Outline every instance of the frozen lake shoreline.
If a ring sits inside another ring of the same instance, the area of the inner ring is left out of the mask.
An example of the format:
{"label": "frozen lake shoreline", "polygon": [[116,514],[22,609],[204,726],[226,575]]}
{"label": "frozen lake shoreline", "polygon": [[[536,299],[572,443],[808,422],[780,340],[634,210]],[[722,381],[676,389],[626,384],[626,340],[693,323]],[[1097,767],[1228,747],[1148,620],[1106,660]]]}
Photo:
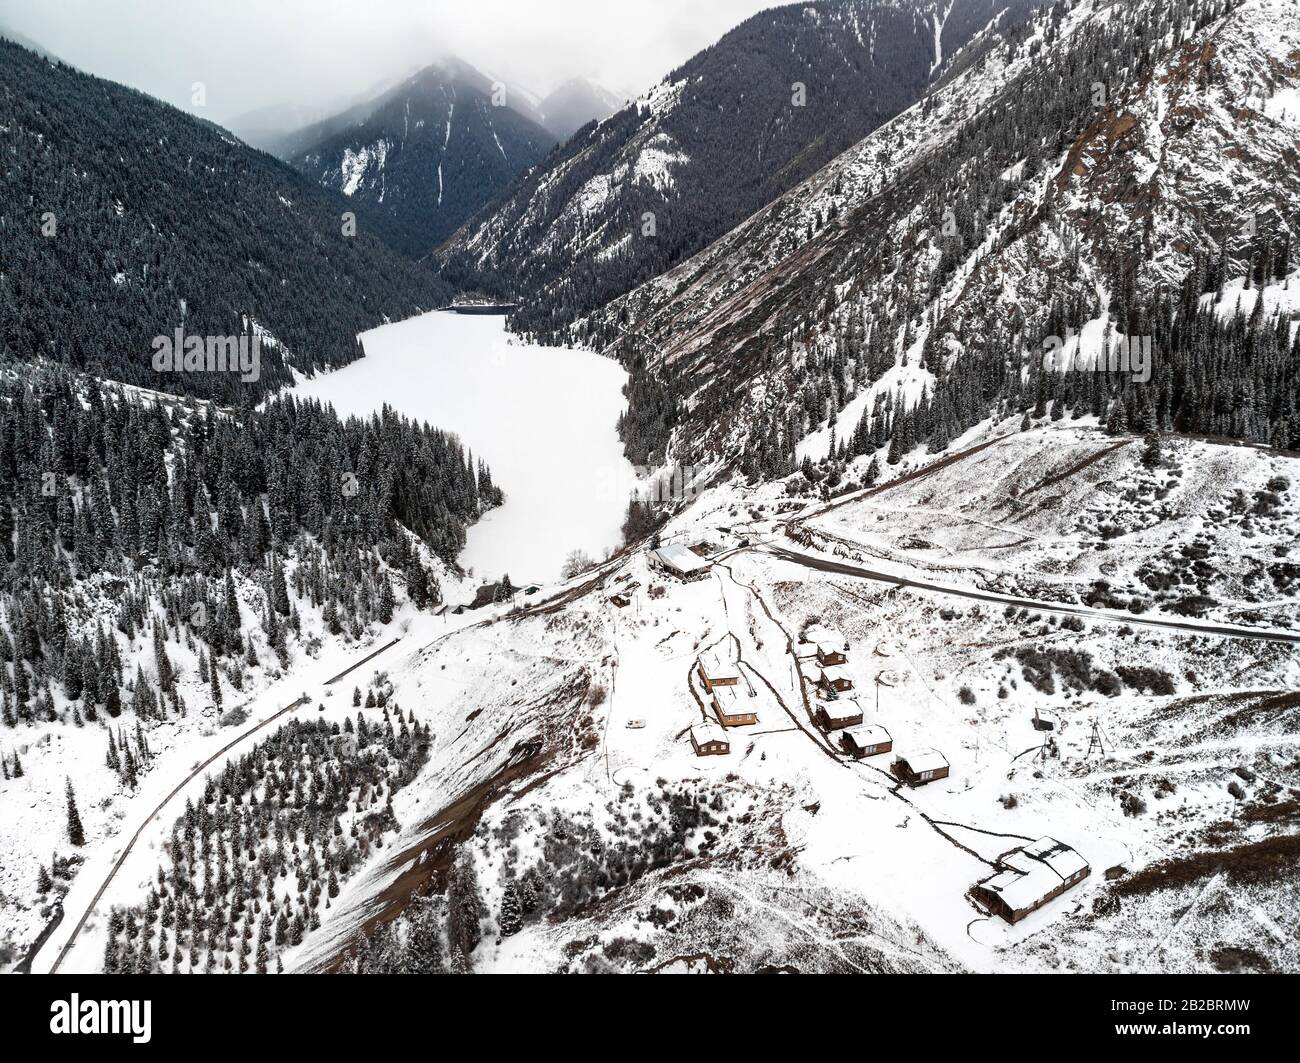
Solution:
{"label": "frozen lake shoreline", "polygon": [[618,363],[590,352],[524,344],[507,334],[503,318],[435,312],[367,332],[362,336],[366,357],[336,372],[297,384],[292,394],[330,402],[341,416],[368,416],[386,403],[405,415],[457,434],[468,449],[488,463],[495,483],[507,494],[506,504],[472,528],[460,563],[479,578],[496,578],[507,572],[515,583],[554,581],[567,554],[578,548],[596,558],[617,544],[634,476],[617,435],[617,421],[626,404],[622,391],[627,375]]}

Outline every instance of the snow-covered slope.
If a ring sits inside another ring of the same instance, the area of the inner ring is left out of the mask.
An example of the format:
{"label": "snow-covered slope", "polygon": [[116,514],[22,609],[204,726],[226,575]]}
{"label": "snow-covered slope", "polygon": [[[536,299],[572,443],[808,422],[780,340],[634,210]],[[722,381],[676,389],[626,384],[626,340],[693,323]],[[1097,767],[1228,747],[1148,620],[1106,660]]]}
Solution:
{"label": "snow-covered slope", "polygon": [[501,201],[470,222],[439,254],[451,279],[514,294],[523,301],[516,324],[529,331],[550,332],[688,257],[915,101],[945,69],[946,60],[997,17],[1012,22],[1037,5],[1031,0],[850,0],[844,3],[809,3],[776,8],[757,14],[674,72],[634,104],[572,140],[514,185]]}
{"label": "snow-covered slope", "polygon": [[671,378],[690,411],[675,444],[697,454],[705,427],[710,452],[735,455],[753,433],[781,432],[787,447],[848,404],[854,394],[893,370],[923,369],[932,395],[939,361],[955,373],[951,391],[985,391],[1005,360],[1038,351],[1043,337],[1086,329],[1151,332],[1151,323],[1128,318],[1164,292],[1173,298],[1188,277],[1196,293],[1262,267],[1278,268],[1300,205],[1296,118],[1289,104],[1300,83],[1300,13],[1288,0],[1162,4],[1076,0],[991,40],[981,38],[925,100],[871,135],[698,255],[579,324],[575,336],[610,352],[638,351]]}

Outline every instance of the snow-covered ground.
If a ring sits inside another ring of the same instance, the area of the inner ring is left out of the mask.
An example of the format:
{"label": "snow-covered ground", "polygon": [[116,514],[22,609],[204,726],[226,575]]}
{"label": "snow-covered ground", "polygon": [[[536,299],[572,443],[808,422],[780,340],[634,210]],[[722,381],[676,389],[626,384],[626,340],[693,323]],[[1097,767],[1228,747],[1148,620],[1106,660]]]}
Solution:
{"label": "snow-covered ground", "polygon": [[626,403],[622,391],[627,375],[616,362],[588,352],[528,345],[506,335],[502,317],[432,313],[363,334],[366,357],[334,373],[299,383],[293,393],[330,402],[341,416],[366,416],[387,404],[404,414],[457,434],[474,455],[485,460],[508,502],[472,528],[460,563],[486,579],[509,574],[515,584],[554,581],[568,553],[578,549],[597,559],[617,544],[634,478],[617,436],[617,420]]}
{"label": "snow-covered ground", "polygon": [[[400,911],[413,892],[436,882],[453,855],[473,863],[484,920],[470,963],[476,971],[786,969],[811,971],[1206,970],[1249,964],[1285,968],[1294,921],[1294,887],[1252,864],[1293,845],[1298,758],[1296,699],[1300,662],[1296,647],[1154,629],[1087,615],[1082,621],[815,570],[776,553],[790,518],[823,537],[798,546],[800,556],[890,565],[954,584],[994,586],[1017,568],[1039,588],[1087,586],[1098,571],[1130,594],[1168,543],[1201,543],[1215,569],[1221,621],[1259,595],[1249,558],[1295,542],[1291,487],[1271,513],[1242,518],[1213,505],[1225,481],[1247,489],[1281,478],[1294,460],[1252,449],[1178,440],[1165,470],[1147,474],[1136,452],[1080,424],[1007,434],[1007,425],[988,425],[954,445],[950,465],[912,454],[876,492],[831,510],[785,496],[781,485],[724,484],[706,491],[664,534],[713,558],[708,578],[688,585],[663,578],[637,550],[539,609],[494,614],[495,623],[457,629],[424,617],[380,661],[396,700],[434,734],[429,764],[392,802],[401,832],[345,886],[318,930],[282,958],[288,971],[333,965],[367,919]],[[886,726],[899,750],[935,747],[951,762],[951,777],[916,790],[899,788],[888,774],[892,754],[853,763],[810,717],[820,695],[801,681],[789,648],[812,621],[839,628],[849,643],[847,668],[867,722]],[[1075,847],[1093,868],[1087,880],[1013,927],[981,910],[967,893],[1006,851],[1046,834]],[[726,756],[696,758],[687,735],[708,697],[691,668],[711,647],[740,662],[742,701],[759,721],[730,731]],[[170,817],[151,825],[106,902],[141,903]],[[1115,489],[1126,495],[1125,522],[1097,551],[1090,523],[1074,525],[1089,503],[1105,508]],[[545,885],[518,933],[500,933],[506,896],[531,877]],[[317,675],[285,683],[342,717],[351,676],[329,700],[317,693]],[[102,951],[102,916],[70,959],[72,969],[92,969]],[[708,808],[704,825],[677,830],[677,811]],[[73,890],[89,890],[110,852],[80,874]],[[1033,727],[1035,711],[1055,721],[1052,748]],[[1165,677],[1169,691],[1143,689],[1152,675]],[[148,785],[165,790],[174,760]],[[1106,748],[1090,749],[1096,719]]]}

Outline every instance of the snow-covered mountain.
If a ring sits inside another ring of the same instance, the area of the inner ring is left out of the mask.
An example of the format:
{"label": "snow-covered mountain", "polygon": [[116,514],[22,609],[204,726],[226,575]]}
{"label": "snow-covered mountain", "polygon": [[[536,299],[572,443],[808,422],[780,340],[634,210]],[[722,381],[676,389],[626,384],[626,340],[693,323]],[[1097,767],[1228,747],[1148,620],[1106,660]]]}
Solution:
{"label": "snow-covered mountain", "polygon": [[[1294,363],[1271,389],[1267,362],[1215,371],[1169,329],[1180,301],[1192,314],[1197,296],[1247,276],[1257,285],[1288,276],[1290,243],[1300,205],[1300,173],[1295,166],[1300,15],[1287,0],[1151,3],[1079,0],[976,43],[977,59],[964,62],[923,100],[690,260],[603,309],[574,330],[581,340],[658,366],[663,387],[682,404],[684,422],[671,445],[664,427],[657,442],[683,453],[736,457],[756,435],[775,446],[756,463],[777,472],[797,441],[860,397],[851,414],[870,413],[869,399],[899,390],[943,404],[939,442],[988,413],[991,400],[1035,398],[1043,340],[1059,334],[1066,355],[1094,355],[1103,338],[1158,334],[1167,365],[1146,399],[1165,422],[1189,430],[1292,440],[1287,399]],[[1198,404],[1216,387],[1230,407],[1233,388],[1258,394],[1258,420],[1247,428],[1206,419]],[[1040,388],[1081,386],[1079,373]],[[841,424],[841,443],[857,424]]]}
{"label": "snow-covered mountain", "polygon": [[555,143],[555,137],[523,112],[536,113],[527,96],[455,59],[448,59],[424,69],[361,111],[353,122],[345,116],[327,123],[322,138],[294,155],[289,162],[321,185],[342,193],[356,204],[360,218],[373,223],[391,244],[411,254],[428,254],[521,172],[535,165]]}
{"label": "snow-covered mountain", "polygon": [[1038,5],[1031,0],[853,0],[783,6],[754,16],[686,63],[631,106],[574,138],[539,167],[521,176],[501,200],[467,225],[438,253],[448,277],[461,284],[512,293],[525,302],[516,322],[525,329],[547,334],[689,257],[916,101],[957,51],[996,18],[1011,23]]}
{"label": "snow-covered mountain", "polygon": [[620,108],[624,101],[611,92],[585,78],[577,77],[564,82],[540,101],[539,108],[545,127],[561,142],[565,141],[589,122],[603,120]]}
{"label": "snow-covered mountain", "polygon": [[393,72],[365,90],[309,103],[289,101],[275,103],[246,112],[228,121],[227,127],[247,143],[282,159],[289,159],[311,146],[342,130],[363,120],[377,107],[386,94],[416,71],[393,71]]}
{"label": "snow-covered mountain", "polygon": [[[0,360],[48,358],[117,381],[231,401],[292,383],[292,369],[303,373],[357,358],[357,333],[390,318],[439,305],[451,295],[445,285],[364,231],[349,238],[342,227],[343,202],[282,163],[240,142],[225,130],[145,95],[0,41],[0,220],[5,250],[0,276]],[[260,329],[266,341],[259,380],[241,383],[238,374],[155,372],[150,344],[181,326],[198,335],[236,336]],[[18,224],[19,216],[35,217],[37,224]]]}

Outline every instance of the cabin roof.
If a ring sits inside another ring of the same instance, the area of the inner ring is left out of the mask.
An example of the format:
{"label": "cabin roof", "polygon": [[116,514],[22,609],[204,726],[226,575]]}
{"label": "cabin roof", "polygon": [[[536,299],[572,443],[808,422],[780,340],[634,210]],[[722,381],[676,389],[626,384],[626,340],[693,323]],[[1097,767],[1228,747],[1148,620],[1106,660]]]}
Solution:
{"label": "cabin roof", "polygon": [[[744,713],[757,711],[747,707],[742,703],[739,692],[740,688],[735,686],[725,686],[716,688],[712,691],[712,695],[717,701],[722,709],[727,712]],[[746,696],[745,702],[751,700]]]}
{"label": "cabin roof", "polygon": [[709,650],[700,655],[699,662],[704,675],[711,681],[721,679],[739,679],[739,670],[738,665],[715,650]]}
{"label": "cabin roof", "polygon": [[845,666],[830,666],[822,669],[821,674],[823,680],[829,683],[838,682],[844,680],[851,682],[853,678]]}
{"label": "cabin roof", "polygon": [[691,724],[690,733],[696,745],[702,745],[712,742],[719,742],[729,746],[729,740],[723,728],[711,721],[698,720]]}
{"label": "cabin roof", "polygon": [[703,571],[710,567],[710,563],[692,551],[679,545],[667,545],[653,552],[661,562],[677,572],[688,574]]}
{"label": "cabin roof", "polygon": [[849,738],[860,748],[867,748],[887,742],[892,742],[892,738],[887,730],[883,726],[876,724],[863,724],[849,728],[842,732],[845,736]]}
{"label": "cabin roof", "polygon": [[1034,907],[1076,873],[1087,868],[1088,864],[1076,850],[1052,838],[1045,837],[1006,854],[1000,860],[1000,871],[979,884],[980,888],[999,896],[1012,911],[1022,911]]}
{"label": "cabin roof", "polygon": [[939,751],[932,749],[919,749],[900,755],[899,759],[905,762],[914,773],[920,773],[949,767],[949,763]]}
{"label": "cabin roof", "polygon": [[862,708],[856,700],[847,698],[824,702],[818,706],[830,720],[844,720],[865,715]]}
{"label": "cabin roof", "polygon": [[1073,848],[1051,837],[1044,837],[1024,847],[1024,853],[1046,864],[1062,878],[1066,879],[1089,867],[1085,859]]}

